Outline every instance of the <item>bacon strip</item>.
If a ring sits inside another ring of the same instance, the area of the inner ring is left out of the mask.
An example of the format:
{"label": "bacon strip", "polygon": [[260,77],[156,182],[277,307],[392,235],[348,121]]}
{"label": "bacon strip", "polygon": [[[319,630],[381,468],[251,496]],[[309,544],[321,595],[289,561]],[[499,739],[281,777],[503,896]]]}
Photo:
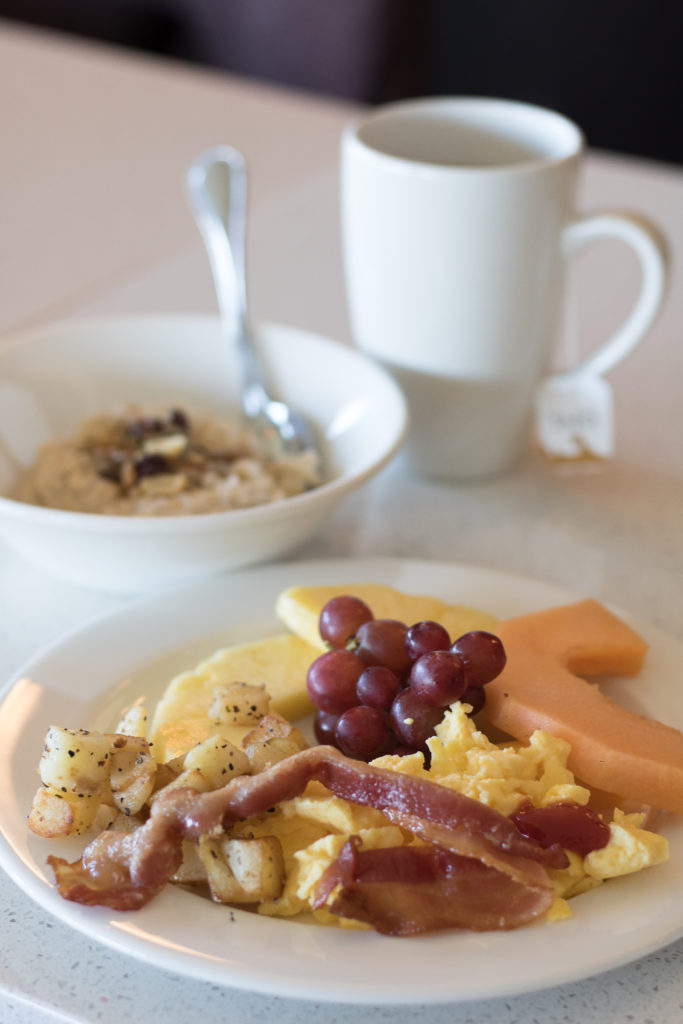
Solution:
{"label": "bacon strip", "polygon": [[47,860],[54,872],[60,894],[71,901],[92,906],[105,906],[118,910],[136,910],[143,906],[163,889],[182,862],[181,840],[174,837],[171,831],[165,834],[158,833],[152,841],[154,845],[154,857],[144,856],[144,870],[140,871],[140,856],[147,844],[142,842],[143,825],[139,830],[129,833],[103,831],[86,847],[80,861],[71,863],[51,855]]}
{"label": "bacon strip", "polygon": [[530,889],[548,888],[547,876],[541,865],[565,867],[567,860],[563,851],[555,847],[544,849],[522,836],[508,819],[489,807],[435,783],[350,760],[332,747],[316,746],[277,763],[257,775],[237,777],[221,789],[203,795],[184,788],[160,795],[153,805],[149,820],[137,830],[122,837],[105,833],[87,847],[80,862],[70,863],[52,856],[50,860],[61,896],[76,902],[103,905],[116,909],[131,909],[145,904],[164,887],[180,863],[182,839],[195,840],[301,794],[310,780],[317,779],[339,797],[383,811],[387,818],[457,856],[470,858]]}
{"label": "bacon strip", "polygon": [[325,871],[316,888],[315,907],[325,906],[334,913],[370,924],[380,933],[395,936],[413,935],[456,927],[474,930],[510,929],[530,922],[548,909],[553,897],[546,878],[536,886],[525,884],[472,858],[460,856],[437,846],[409,846],[361,851],[358,837],[352,837],[344,846],[339,856]]}

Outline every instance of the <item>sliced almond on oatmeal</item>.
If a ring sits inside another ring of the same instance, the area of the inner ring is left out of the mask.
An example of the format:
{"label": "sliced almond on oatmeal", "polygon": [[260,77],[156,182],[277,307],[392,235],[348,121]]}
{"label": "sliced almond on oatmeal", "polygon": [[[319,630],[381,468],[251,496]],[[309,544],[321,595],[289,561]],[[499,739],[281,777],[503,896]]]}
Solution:
{"label": "sliced almond on oatmeal", "polygon": [[171,474],[165,473],[154,476],[144,477],[138,481],[138,487],[140,494],[151,497],[162,496],[172,496],[181,493],[187,489],[188,485],[188,479],[185,473],[180,472]]}
{"label": "sliced almond on oatmeal", "polygon": [[188,438],[186,434],[179,433],[161,436],[155,436],[147,438],[143,441],[142,449],[145,455],[152,454],[162,455],[168,458],[178,458],[184,453],[188,445]]}

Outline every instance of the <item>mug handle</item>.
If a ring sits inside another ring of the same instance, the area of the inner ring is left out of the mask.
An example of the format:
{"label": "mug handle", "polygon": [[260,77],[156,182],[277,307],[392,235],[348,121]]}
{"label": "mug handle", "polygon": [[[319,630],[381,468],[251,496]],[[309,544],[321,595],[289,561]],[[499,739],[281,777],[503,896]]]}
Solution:
{"label": "mug handle", "polygon": [[642,272],[642,281],[640,293],[632,310],[622,325],[599,349],[576,367],[553,376],[561,378],[587,373],[600,376],[610,370],[632,350],[650,328],[661,306],[668,275],[668,260],[666,246],[661,234],[651,222],[634,213],[617,211],[580,216],[564,228],[562,235],[562,246],[565,257],[571,257],[590,243],[608,238],[620,240],[629,245],[638,257]]}

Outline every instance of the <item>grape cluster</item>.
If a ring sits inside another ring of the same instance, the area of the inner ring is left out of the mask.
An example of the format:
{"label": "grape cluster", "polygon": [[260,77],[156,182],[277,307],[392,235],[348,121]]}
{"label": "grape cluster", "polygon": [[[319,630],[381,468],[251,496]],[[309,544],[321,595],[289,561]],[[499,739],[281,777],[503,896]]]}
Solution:
{"label": "grape cluster", "polygon": [[474,715],[485,705],[484,686],[501,672],[507,659],[500,638],[486,631],[471,631],[452,641],[445,627],[434,621],[422,621],[409,626],[394,619],[376,619],[367,604],[355,596],[343,595],[333,598],[321,609],[319,632],[328,649],[311,664],[307,676],[307,691],[316,708],[315,731],[318,742],[335,746],[348,756],[365,761],[390,753],[427,752],[426,742],[443,718],[446,708],[459,699],[471,706]]}

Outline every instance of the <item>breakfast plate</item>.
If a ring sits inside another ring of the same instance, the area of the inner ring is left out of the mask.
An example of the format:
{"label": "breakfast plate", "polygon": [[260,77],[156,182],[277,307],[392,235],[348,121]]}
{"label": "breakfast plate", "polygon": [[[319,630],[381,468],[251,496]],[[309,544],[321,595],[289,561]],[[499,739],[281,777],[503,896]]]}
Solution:
{"label": "breakfast plate", "polygon": [[[50,853],[76,860],[84,840],[47,841],[30,833],[25,822],[38,779],[36,771],[46,729],[51,724],[111,730],[123,707],[142,694],[150,707],[173,675],[195,665],[219,647],[283,631],[272,609],[280,591],[294,584],[381,582],[409,592],[427,594],[485,609],[501,619],[586,597],[547,583],[469,566],[395,559],[304,561],[246,570],[137,600],[85,626],[36,656],[6,685],[0,705],[0,864],[28,895],[58,918],[100,944],[180,974],[265,994],[362,1004],[454,1002],[526,992],[587,977],[631,961],[665,945],[683,934],[683,821],[670,817],[661,826],[670,843],[670,861],[641,873],[616,879],[571,901],[573,918],[553,924],[537,924],[512,932],[450,932],[416,938],[388,938],[374,933],[264,917],[248,911],[217,905],[171,885],[140,911],[124,913],[72,904],[58,896],[46,859]],[[683,645],[674,638],[617,610],[652,646],[638,679],[606,681],[610,694],[623,705],[682,727],[683,717],[677,687],[683,658]]]}

